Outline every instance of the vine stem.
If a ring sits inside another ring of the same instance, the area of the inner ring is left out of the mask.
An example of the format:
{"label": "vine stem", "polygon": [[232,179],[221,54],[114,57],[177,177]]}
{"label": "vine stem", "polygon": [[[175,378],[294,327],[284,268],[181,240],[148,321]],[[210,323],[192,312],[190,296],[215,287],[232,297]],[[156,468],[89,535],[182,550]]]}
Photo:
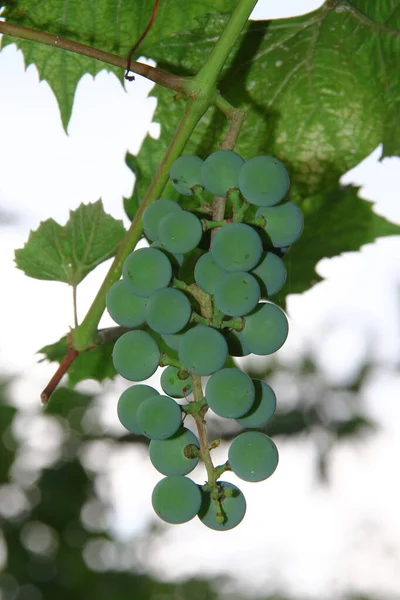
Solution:
{"label": "vine stem", "polygon": [[[92,58],[107,64],[115,66],[125,70],[127,66],[127,59],[81,43],[48,33],[17,25],[4,21],[0,21],[0,33],[21,39],[32,41]],[[167,88],[172,89],[180,93],[187,94],[188,92],[187,78],[180,77],[163,71],[155,67],[134,61],[129,64],[129,70]]]}

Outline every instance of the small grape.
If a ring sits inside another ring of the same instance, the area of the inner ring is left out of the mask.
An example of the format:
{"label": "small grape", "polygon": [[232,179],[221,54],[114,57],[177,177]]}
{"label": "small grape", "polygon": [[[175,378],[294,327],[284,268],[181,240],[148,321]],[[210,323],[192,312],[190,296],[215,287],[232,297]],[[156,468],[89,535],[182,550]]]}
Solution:
{"label": "small grape", "polygon": [[177,202],[167,199],[159,199],[159,200],[152,202],[145,210],[142,218],[143,228],[146,235],[150,240],[154,241],[158,240],[158,227],[162,218],[168,214],[182,210],[180,206]]}
{"label": "small grape", "polygon": [[170,179],[173,186],[180,194],[187,196],[192,196],[192,188],[197,185],[201,185],[201,177],[203,161],[199,157],[191,155],[183,155],[176,159],[171,167],[170,172]]}
{"label": "small grape", "polygon": [[130,289],[124,280],[119,280],[112,285],[108,291],[106,297],[106,306],[109,313],[113,320],[121,326],[131,328],[136,327],[144,323],[145,319],[147,299],[142,297],[136,296]]}
{"label": "small grape", "polygon": [[202,290],[211,295],[215,294],[215,289],[217,284],[220,280],[227,272],[217,264],[211,252],[208,252],[204,254],[197,260],[194,271],[194,277],[197,284]]}
{"label": "small grape", "polygon": [[241,223],[230,223],[220,228],[213,237],[211,244],[211,252],[218,265],[227,271],[248,271],[254,268],[260,260],[262,252],[262,243],[259,235],[251,226]]}
{"label": "small grape", "polygon": [[133,381],[142,381],[151,377],[157,369],[160,359],[160,351],[156,342],[147,332],[139,330],[134,330],[124,334],[115,342],[112,355],[113,363],[115,368],[118,373],[127,379]]}
{"label": "small grape", "polygon": [[154,510],[159,517],[168,523],[177,524],[188,522],[199,512],[202,499],[200,488],[190,479],[183,476],[177,475],[166,477],[157,483],[153,491],[152,498],[152,503]]}
{"label": "small grape", "polygon": [[250,351],[245,344],[243,339],[242,332],[231,330],[228,335],[226,339],[228,345],[229,353],[232,356],[237,357],[241,357],[249,355]]}
{"label": "small grape", "polygon": [[160,472],[165,475],[185,475],[191,472],[195,468],[199,461],[199,457],[190,458],[185,455],[185,448],[190,445],[200,448],[199,442],[194,433],[183,427],[176,432],[172,437],[164,440],[151,440],[149,446],[149,453],[150,459],[154,467]]}
{"label": "small grape", "polygon": [[139,406],[137,412],[137,421],[144,434],[151,439],[163,440],[172,436],[176,433],[181,426],[182,420],[182,412],[180,406],[171,398],[167,396],[157,395],[146,398]]}
{"label": "small grape", "polygon": [[197,247],[202,237],[203,230],[200,220],[193,214],[183,210],[177,213],[173,213],[166,216],[160,221],[159,230],[160,241],[167,250],[173,253],[186,253]]}
{"label": "small grape", "polygon": [[172,268],[170,262],[164,253],[159,250],[152,248],[141,248],[131,253],[127,258],[123,266],[123,279],[131,290],[137,295],[141,297],[148,297],[158,290],[167,287],[172,277]]}
{"label": "small grape", "polygon": [[182,337],[183,333],[182,331],[181,333],[175,334],[161,335],[162,338],[169,348],[174,349],[172,350],[178,351],[180,341]]}
{"label": "small grape", "polygon": [[147,398],[158,394],[157,390],[147,385],[139,384],[127,388],[120,396],[117,407],[117,411],[119,419],[122,425],[131,432],[139,435],[144,434],[137,422],[137,410],[141,403]]}
{"label": "small grape", "polygon": [[243,271],[236,271],[225,274],[216,286],[215,293],[215,302],[219,310],[226,315],[234,317],[242,316],[246,315],[252,311],[260,300],[260,287],[256,279],[250,273]]}
{"label": "small grape", "polygon": [[284,198],[289,188],[290,183],[289,176],[285,167],[278,159],[270,156],[257,156],[247,161],[242,167],[239,173],[239,187],[242,194],[249,203],[259,206],[271,206],[276,204]]}
{"label": "small grape", "polygon": [[191,379],[188,377],[182,380],[179,376],[180,371],[176,367],[168,366],[163,371],[160,379],[160,383],[163,390],[166,394],[175,398],[182,398],[188,396],[192,391],[192,386]]}
{"label": "small grape", "polygon": [[278,452],[275,444],[270,437],[260,432],[252,431],[239,434],[233,441],[229,449],[228,456],[229,464],[232,470],[237,476],[246,481],[256,482],[264,480],[271,476],[275,470],[278,464]]}
{"label": "small grape", "polygon": [[267,252],[261,262],[251,272],[257,279],[260,284],[262,295],[267,298],[275,294],[284,286],[287,274],[285,265],[281,258],[280,258],[275,254],[271,252]]}
{"label": "small grape", "polygon": [[271,302],[259,303],[257,308],[249,315],[245,316],[245,324],[244,328],[241,332],[244,343],[249,349],[251,353],[261,355],[267,355],[276,352],[284,343],[288,334],[288,322],[285,313],[277,306]]}
{"label": "small grape", "polygon": [[275,412],[276,408],[276,397],[274,392],[270,386],[261,380],[252,379],[255,390],[255,399],[253,405],[248,413],[237,419],[236,422],[244,428],[252,428],[263,427],[271,419]]}
{"label": "small grape", "polygon": [[174,254],[166,250],[161,243],[160,240],[157,240],[151,244],[149,248],[155,248],[163,252],[167,257],[170,261],[172,266],[179,267],[181,267],[184,261],[184,254]]}
{"label": "small grape", "polygon": [[202,168],[202,185],[215,196],[224,196],[230,189],[239,187],[239,172],[244,162],[243,158],[233,151],[225,150],[221,150],[210,155],[204,162]]}
{"label": "small grape", "polygon": [[146,320],[150,328],[161,334],[173,334],[178,332],[186,326],[191,316],[192,310],[191,305],[186,295],[182,292],[173,288],[164,288],[156,292],[148,299],[146,309]]}
{"label": "small grape", "polygon": [[234,368],[224,368],[214,373],[207,382],[205,393],[206,400],[210,408],[218,415],[227,418],[237,418],[247,413],[251,408],[253,404],[255,396],[255,391],[253,383],[249,376],[244,372]]}
{"label": "small grape", "polygon": [[[211,497],[211,493],[202,490],[202,501],[200,510],[198,515],[203,524],[211,529],[219,531],[227,531],[237,526],[243,520],[246,510],[246,503],[244,495],[238,487],[231,483],[219,480],[218,484],[222,492],[230,493],[221,499],[223,515],[217,516],[217,505]],[[220,516],[224,519],[222,523],[220,521]]]}
{"label": "small grape", "polygon": [[228,350],[226,341],[220,332],[213,328],[202,325],[198,325],[184,333],[180,342],[178,351],[181,364],[188,372],[196,375],[205,376],[210,375],[223,367],[228,357]]}
{"label": "small grape", "polygon": [[264,216],[266,220],[265,230],[274,247],[279,248],[288,246],[295,242],[300,236],[303,230],[304,222],[304,217],[299,207],[291,202],[287,202],[278,206],[261,208],[257,210],[256,216]]}

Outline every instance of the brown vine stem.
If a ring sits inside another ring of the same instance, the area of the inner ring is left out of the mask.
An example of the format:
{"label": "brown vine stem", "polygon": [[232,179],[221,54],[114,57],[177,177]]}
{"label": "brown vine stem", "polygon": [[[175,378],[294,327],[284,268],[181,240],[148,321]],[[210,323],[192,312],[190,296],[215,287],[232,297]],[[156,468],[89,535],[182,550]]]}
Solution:
{"label": "brown vine stem", "polygon": [[40,398],[43,404],[47,404],[48,400],[60,381],[63,376],[66,372],[72,363],[78,356],[79,352],[72,348],[69,348],[68,352],[61,362],[58,368],[53,376],[41,394]]}
{"label": "brown vine stem", "polygon": [[[78,42],[48,33],[9,23],[6,21],[0,21],[0,33],[21,39],[29,40],[89,57],[125,70],[127,65],[127,59]],[[142,76],[163,86],[188,96],[187,87],[187,79],[182,77],[170,74],[159,69],[139,62],[133,61],[130,65],[130,71]]]}

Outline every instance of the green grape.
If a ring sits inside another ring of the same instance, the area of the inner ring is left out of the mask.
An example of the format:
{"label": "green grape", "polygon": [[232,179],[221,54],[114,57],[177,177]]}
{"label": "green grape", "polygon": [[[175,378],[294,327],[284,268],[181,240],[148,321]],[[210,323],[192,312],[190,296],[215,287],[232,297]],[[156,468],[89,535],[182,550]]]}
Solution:
{"label": "green grape", "polygon": [[175,398],[182,398],[188,396],[192,391],[192,386],[191,379],[188,377],[182,380],[179,376],[180,371],[176,367],[168,366],[163,371],[160,379],[160,383],[163,390],[166,394]]}
{"label": "green grape", "polygon": [[254,268],[258,263],[261,257],[262,251],[262,243],[259,235],[255,229],[248,225],[241,223],[230,223],[220,228],[213,237],[211,244],[211,252],[218,265],[227,271],[248,271]]}
{"label": "green grape", "polygon": [[237,476],[246,481],[255,482],[264,480],[271,476],[275,470],[278,464],[278,451],[276,445],[270,437],[260,432],[254,431],[250,431],[239,434],[233,441],[229,449],[228,456],[229,464],[232,470]]}
{"label": "green grape", "polygon": [[131,253],[124,262],[123,269],[123,279],[134,293],[141,297],[148,297],[158,290],[167,287],[172,277],[172,268],[170,262],[164,253],[159,250],[152,248],[141,248]]}
{"label": "green grape", "polygon": [[270,156],[257,156],[247,161],[242,167],[239,173],[239,187],[242,194],[249,203],[259,206],[273,206],[283,199],[289,188],[290,183],[289,176],[285,167],[278,159]]}
{"label": "green grape", "polygon": [[150,247],[158,249],[164,253],[170,261],[173,266],[177,267],[181,267],[183,263],[184,259],[184,254],[174,254],[166,250],[161,243],[160,240],[157,240],[151,244]]}
{"label": "green grape", "polygon": [[173,334],[178,332],[186,326],[190,319],[192,310],[190,302],[184,293],[174,288],[164,288],[156,292],[148,299],[146,309],[146,320],[150,328],[156,332],[162,334]]}
{"label": "green grape", "polygon": [[246,356],[250,354],[250,350],[249,350],[244,342],[243,337],[241,332],[233,330],[231,330],[228,335],[226,339],[228,345],[229,355],[236,357],[241,357]]}
{"label": "green grape", "polygon": [[176,433],[181,426],[182,422],[182,413],[181,408],[171,397],[160,395],[145,398],[138,408],[137,413],[137,421],[144,434],[151,439],[163,440],[172,436]]}
{"label": "green grape", "polygon": [[252,379],[255,390],[255,399],[253,405],[248,413],[237,419],[236,422],[243,427],[248,428],[255,428],[265,426],[275,413],[276,407],[276,397],[274,392],[270,386],[261,380]]}
{"label": "green grape", "polygon": [[131,432],[140,435],[144,433],[139,426],[137,420],[137,411],[142,401],[149,397],[154,396],[158,394],[157,390],[147,385],[139,384],[127,388],[120,396],[117,407],[117,414],[122,425]]}
{"label": "green grape", "polygon": [[242,316],[246,315],[252,311],[260,300],[260,287],[256,279],[250,273],[243,271],[236,271],[225,274],[216,286],[215,295],[215,302],[219,310],[226,315],[234,317]]}
{"label": "green grape", "polygon": [[202,325],[198,325],[184,333],[180,342],[178,350],[180,364],[190,373],[201,376],[207,376],[222,368],[228,357],[228,350],[226,340],[220,332],[210,327]]}
{"label": "green grape", "polygon": [[142,381],[147,379],[153,375],[157,369],[160,359],[160,351],[156,342],[147,332],[139,330],[134,330],[124,334],[115,342],[112,355],[113,363],[116,370],[120,375],[131,381]]}
{"label": "green grape", "polygon": [[159,199],[159,200],[152,202],[145,210],[142,218],[143,228],[146,235],[150,240],[154,241],[158,240],[158,227],[162,218],[168,214],[182,210],[179,204],[174,201],[166,199]]}
{"label": "green grape", "polygon": [[145,319],[147,299],[145,298],[136,296],[129,288],[124,280],[119,280],[112,285],[108,291],[106,297],[106,306],[110,315],[115,322],[124,327],[133,328],[145,323]]}
{"label": "green grape", "polygon": [[202,168],[202,185],[215,196],[224,196],[230,189],[239,187],[239,173],[244,161],[237,153],[227,150],[221,150],[210,155],[204,162]]}
{"label": "green grape", "polygon": [[178,213],[169,214],[162,219],[159,226],[159,231],[160,241],[167,250],[173,253],[186,253],[197,247],[201,239],[203,231],[200,220],[193,214],[183,210]]}
{"label": "green grape", "polygon": [[191,458],[185,455],[185,449],[189,444],[200,448],[199,442],[194,433],[184,427],[179,430],[170,438],[163,440],[151,440],[149,446],[149,457],[154,467],[161,473],[168,476],[175,475],[185,475],[191,472],[195,468],[199,461],[199,457],[195,456]]}
{"label": "green grape", "polygon": [[262,295],[267,298],[278,292],[285,285],[287,273],[285,265],[281,258],[272,252],[267,252],[263,259],[251,273],[256,276],[257,279],[260,284]]}
{"label": "green grape", "polygon": [[255,391],[253,383],[249,376],[241,370],[233,368],[224,368],[214,373],[207,382],[205,393],[206,400],[210,408],[218,415],[225,418],[237,418],[247,413],[251,408],[254,402],[255,396]]}
{"label": "green grape", "polygon": [[192,188],[197,185],[201,185],[201,177],[203,161],[199,157],[191,155],[183,155],[176,160],[171,167],[170,172],[170,179],[173,186],[180,194],[187,196],[192,196]]}
{"label": "green grape", "polygon": [[211,252],[207,252],[200,257],[197,261],[194,270],[194,277],[197,284],[202,290],[211,295],[215,294],[215,289],[217,284],[226,272],[224,269],[217,264]]}
{"label": "green grape", "polygon": [[296,241],[300,236],[303,230],[304,222],[304,217],[299,207],[291,202],[287,202],[278,206],[261,208],[257,210],[256,216],[264,216],[266,220],[265,230],[273,246],[279,248],[288,246]]}
{"label": "green grape", "polygon": [[258,306],[253,313],[245,317],[245,324],[244,328],[241,332],[244,342],[252,354],[267,355],[276,352],[284,343],[288,334],[288,322],[285,314],[279,307],[274,304],[269,302],[258,304]]}
{"label": "green grape", "polygon": [[168,347],[176,351],[178,351],[180,341],[182,337],[183,333],[177,333],[179,334],[174,334],[166,335],[162,334],[161,336],[165,343],[166,343]]}
{"label": "green grape", "polygon": [[160,518],[168,523],[175,524],[181,524],[189,521],[197,515],[200,509],[202,497],[199,486],[190,479],[183,476],[178,475],[166,477],[157,483],[153,491],[152,498],[153,509]]}
{"label": "green grape", "polygon": [[[203,524],[214,530],[221,531],[227,531],[237,526],[243,520],[246,510],[246,503],[244,495],[238,487],[231,483],[223,481],[218,481],[219,488],[228,495],[222,498],[221,504],[223,512],[222,515],[217,515],[218,510],[216,505],[209,492],[202,490],[202,501],[200,510],[198,515]],[[222,516],[223,522],[219,522]]]}

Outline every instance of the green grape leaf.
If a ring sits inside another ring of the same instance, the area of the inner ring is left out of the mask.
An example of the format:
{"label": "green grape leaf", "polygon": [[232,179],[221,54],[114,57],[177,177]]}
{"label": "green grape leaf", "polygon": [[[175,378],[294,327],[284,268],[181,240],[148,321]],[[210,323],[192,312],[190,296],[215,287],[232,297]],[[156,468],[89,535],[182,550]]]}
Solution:
{"label": "green grape leaf", "polygon": [[286,293],[299,293],[310,288],[322,278],[315,272],[315,264],[323,258],[336,256],[343,252],[355,251],[365,244],[371,243],[380,236],[400,235],[400,226],[389,222],[385,219],[373,212],[373,204],[358,197],[358,188],[351,186],[337,187],[320,193],[309,198],[303,203],[302,208],[305,218],[304,230],[300,238],[284,258],[288,272],[287,283],[285,287]]}
{"label": "green grape leaf", "polygon": [[[7,6],[2,16],[8,22],[46,32],[85,44],[122,57],[127,57],[129,50],[139,38],[148,23],[154,3],[147,0],[122,0],[110,2],[109,0],[49,0],[40,3],[35,0],[16,0]],[[77,83],[84,74],[88,73],[94,76],[104,68],[115,73],[122,82],[124,72],[120,69],[80,55],[32,42],[4,36],[2,42],[2,48],[14,42],[23,52],[27,66],[34,63],[39,70],[40,79],[48,82],[56,96],[60,107],[63,124],[67,128],[71,113]],[[163,0],[156,19],[148,34],[133,58],[143,55],[151,57],[147,49],[160,39],[171,34],[194,26],[196,17],[204,14],[230,11],[237,4],[232,0],[202,0],[202,2],[189,2],[185,0]]]}
{"label": "green grape leaf", "polygon": [[[68,387],[72,388],[78,383],[83,380],[92,379],[101,383],[103,381],[108,378],[113,379],[116,374],[111,355],[114,343],[113,341],[97,346],[92,349],[82,353],[75,359],[67,371],[68,383]],[[67,338],[63,337],[59,341],[43,347],[37,352],[44,355],[40,362],[47,360],[51,362],[56,362],[60,363],[68,351]]]}
{"label": "green grape leaf", "polygon": [[[124,209],[129,219],[133,220],[140,203],[143,194],[140,194],[139,186],[134,185],[133,192],[129,198],[123,198]],[[126,164],[135,176],[135,182],[140,176],[140,172],[137,165],[137,158],[128,152],[126,155],[125,160]]]}
{"label": "green grape leaf", "polygon": [[114,255],[125,233],[123,224],[104,212],[102,203],[99,199],[96,203],[85,205],[81,204],[76,210],[70,212],[70,217],[65,226],[61,226],[52,219],[42,222],[37,230],[30,233],[28,241],[23,248],[15,251],[16,265],[27,275],[36,279],[60,281],[75,286],[79,284],[90,271],[100,264]]}

